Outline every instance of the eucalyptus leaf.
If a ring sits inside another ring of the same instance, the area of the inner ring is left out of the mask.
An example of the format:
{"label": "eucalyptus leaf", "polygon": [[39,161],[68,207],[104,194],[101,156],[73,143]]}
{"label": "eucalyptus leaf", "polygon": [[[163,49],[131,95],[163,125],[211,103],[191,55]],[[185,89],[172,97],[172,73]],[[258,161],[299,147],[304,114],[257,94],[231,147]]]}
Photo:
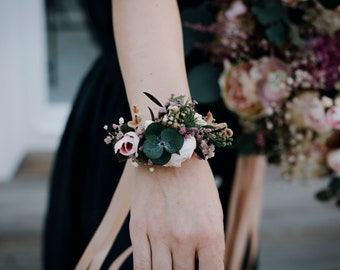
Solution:
{"label": "eucalyptus leaf", "polygon": [[148,136],[153,135],[160,135],[163,129],[164,131],[165,127],[165,125],[164,127],[161,123],[157,122],[158,123],[151,123],[147,128],[145,131],[145,137],[148,138]]}
{"label": "eucalyptus leaf", "polygon": [[171,158],[172,154],[168,152],[164,151],[161,157],[156,159],[151,159],[151,160],[155,165],[159,165],[160,166],[164,165],[169,162],[169,161]]}
{"label": "eucalyptus leaf", "polygon": [[174,128],[165,128],[161,133],[161,143],[167,152],[171,153],[175,153],[179,151],[182,147],[184,143],[184,137],[178,133],[178,131]]}
{"label": "eucalyptus leaf", "polygon": [[217,102],[220,98],[220,89],[218,83],[218,79],[221,73],[221,70],[209,63],[206,63],[195,66],[188,72],[188,80],[191,91],[191,94],[195,100],[196,100],[201,104],[205,104]]}
{"label": "eucalyptus leaf", "polygon": [[287,29],[282,23],[278,23],[270,27],[265,31],[269,41],[278,46],[282,46],[285,42],[287,42],[289,34],[289,29]]}
{"label": "eucalyptus leaf", "polygon": [[161,157],[164,151],[164,150],[161,144],[160,143],[160,137],[155,135],[150,135],[145,141],[143,145],[143,151],[146,156],[151,159],[157,159]]}

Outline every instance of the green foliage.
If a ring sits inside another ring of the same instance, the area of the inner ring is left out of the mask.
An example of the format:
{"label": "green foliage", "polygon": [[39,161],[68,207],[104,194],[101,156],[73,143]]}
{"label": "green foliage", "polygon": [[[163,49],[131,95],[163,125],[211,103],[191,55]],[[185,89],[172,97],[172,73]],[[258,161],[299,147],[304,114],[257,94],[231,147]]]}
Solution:
{"label": "green foliage", "polygon": [[267,36],[269,41],[276,45],[282,45],[287,41],[289,34],[288,30],[287,32],[287,27],[281,23],[277,23],[272,26],[268,27],[265,32]]}
{"label": "green foliage", "polygon": [[178,153],[182,147],[184,143],[184,137],[178,133],[177,129],[170,127],[165,127],[159,123],[152,123],[147,127],[145,134],[145,141],[143,147],[143,152],[154,164],[159,165],[163,165],[167,163],[170,159],[172,153]]}
{"label": "green foliage", "polygon": [[285,44],[290,36],[291,27],[290,26],[290,22],[286,8],[283,5],[281,0],[275,0],[265,1],[257,0],[253,5],[251,9],[253,13],[256,17],[260,24],[267,28],[265,32],[269,41],[278,46],[281,46]]}
{"label": "green foliage", "polygon": [[221,72],[219,68],[215,67],[209,63],[205,63],[196,66],[191,69],[188,74],[188,78],[189,84],[191,91],[192,96],[200,103],[205,104],[217,102],[220,98],[220,89],[218,85],[218,79]]}

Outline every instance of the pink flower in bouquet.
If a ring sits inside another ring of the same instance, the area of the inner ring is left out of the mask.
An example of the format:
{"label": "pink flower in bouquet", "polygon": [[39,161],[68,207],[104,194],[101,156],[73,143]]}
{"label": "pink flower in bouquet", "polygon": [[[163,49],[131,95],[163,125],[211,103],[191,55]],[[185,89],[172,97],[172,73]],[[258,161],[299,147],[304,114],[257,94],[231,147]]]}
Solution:
{"label": "pink flower in bouquet", "polygon": [[340,174],[340,149],[337,149],[330,151],[327,156],[327,163],[330,168],[335,172],[335,174],[339,176]]}
{"label": "pink flower in bouquet", "polygon": [[140,140],[138,136],[135,132],[126,132],[123,137],[118,141],[116,143],[114,146],[115,153],[117,154],[118,150],[119,152],[119,153],[125,156],[130,156],[136,153],[138,149],[138,145]]}
{"label": "pink flower in bouquet", "polygon": [[243,15],[247,13],[247,8],[243,3],[242,1],[236,1],[234,2],[233,2],[228,10],[226,10],[225,15],[228,20],[232,21],[236,19],[237,19],[238,16]]}
{"label": "pink flower in bouquet", "polygon": [[332,106],[327,112],[326,116],[327,122],[331,128],[338,130],[340,130],[340,107],[338,106]]}
{"label": "pink flower in bouquet", "polygon": [[225,61],[225,67],[224,71],[219,80],[220,88],[221,86],[222,96],[227,107],[238,114],[242,117],[252,119],[258,119],[264,115],[264,108],[258,94],[257,81],[254,77],[252,72],[253,64],[244,62],[239,64],[235,66],[231,66],[230,62]]}
{"label": "pink flower in bouquet", "polygon": [[260,72],[261,76],[258,83],[259,91],[260,98],[264,105],[281,104],[284,99],[288,97],[289,93],[289,87],[287,83],[287,79],[290,73],[290,69],[288,65],[276,58],[272,57],[265,57],[260,60]]}

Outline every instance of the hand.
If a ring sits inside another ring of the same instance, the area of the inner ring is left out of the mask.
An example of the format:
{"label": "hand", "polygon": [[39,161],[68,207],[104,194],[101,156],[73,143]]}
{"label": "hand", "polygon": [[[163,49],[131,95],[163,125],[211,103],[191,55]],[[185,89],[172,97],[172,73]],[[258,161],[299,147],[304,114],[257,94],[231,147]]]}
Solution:
{"label": "hand", "polygon": [[132,243],[135,270],[163,270],[170,269],[179,270],[183,269],[187,270],[195,269],[195,259],[199,259],[199,270],[219,270],[224,269],[223,261],[225,245],[224,241],[223,214],[215,182],[208,163],[204,161],[194,158],[183,163],[181,168],[168,168],[155,166],[155,172],[149,172],[149,166],[140,165],[137,169],[127,163],[128,172],[124,177],[132,177],[132,182],[130,232]]}

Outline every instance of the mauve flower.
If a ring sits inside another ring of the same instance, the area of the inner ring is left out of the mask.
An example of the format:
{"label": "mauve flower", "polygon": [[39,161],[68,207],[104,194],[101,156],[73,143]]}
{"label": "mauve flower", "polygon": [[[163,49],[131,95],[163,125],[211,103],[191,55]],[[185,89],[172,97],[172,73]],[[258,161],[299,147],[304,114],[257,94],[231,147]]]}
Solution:
{"label": "mauve flower", "polygon": [[124,136],[118,141],[117,141],[114,147],[114,148],[116,155],[119,150],[119,153],[125,156],[130,156],[136,153],[138,149],[138,145],[140,140],[138,136],[135,132],[128,132],[124,134]]}
{"label": "mauve flower", "polygon": [[284,99],[288,97],[289,93],[289,88],[287,84],[287,79],[290,73],[290,69],[288,65],[276,58],[272,57],[265,57],[260,60],[259,66],[260,76],[258,83],[258,89],[261,101],[263,102],[265,106],[271,105],[274,103],[280,105]]}
{"label": "mauve flower", "polygon": [[183,146],[182,147],[179,152],[179,154],[172,154],[171,158],[168,163],[167,163],[163,166],[172,167],[181,167],[181,163],[188,159],[190,159],[193,153],[196,148],[196,140],[193,136],[189,135],[185,137]]}
{"label": "mauve flower", "polygon": [[327,165],[334,171],[336,175],[340,176],[340,149],[330,151],[327,155]]}
{"label": "mauve flower", "polygon": [[327,111],[326,118],[328,125],[332,128],[338,130],[340,130],[340,107],[338,106],[333,106]]}
{"label": "mauve flower", "polygon": [[257,84],[257,78],[252,77],[251,71],[254,64],[248,63],[241,63],[235,66],[231,66],[230,62],[226,61],[224,63],[225,68],[219,80],[220,88],[221,86],[222,96],[227,107],[238,114],[242,117],[252,119],[256,119],[262,117],[264,114],[264,108],[262,103],[259,98]]}
{"label": "mauve flower", "polygon": [[112,141],[112,137],[111,136],[107,136],[104,140],[104,141],[106,144],[110,144]]}
{"label": "mauve flower", "polygon": [[242,1],[236,1],[232,3],[230,7],[225,13],[226,18],[230,20],[231,21],[236,20],[238,16],[243,15],[247,13],[247,8],[243,3]]}

